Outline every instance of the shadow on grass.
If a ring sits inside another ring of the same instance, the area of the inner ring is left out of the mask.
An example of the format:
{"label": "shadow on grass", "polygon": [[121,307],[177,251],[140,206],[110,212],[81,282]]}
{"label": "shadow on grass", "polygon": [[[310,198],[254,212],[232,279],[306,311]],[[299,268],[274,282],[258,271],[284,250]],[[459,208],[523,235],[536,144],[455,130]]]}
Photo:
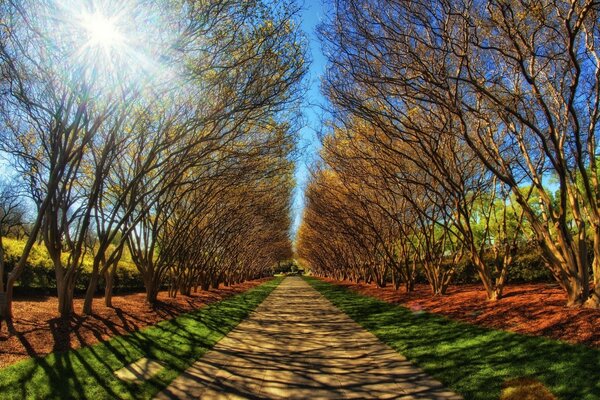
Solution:
{"label": "shadow on grass", "polygon": [[[251,312],[277,285],[282,279],[276,279],[243,293],[171,320],[161,322],[155,325],[129,335],[119,336],[95,345],[74,350],[53,353],[45,357],[28,359],[0,370],[0,391],[2,399],[43,398],[86,398],[90,399],[135,398],[150,398],[201,356]],[[120,381],[114,376],[115,371],[142,357],[147,357],[160,362],[164,367],[159,373],[147,381],[137,384]]]}
{"label": "shadow on grass", "polygon": [[340,399],[349,397],[359,399],[405,399],[449,400],[458,398],[420,372],[410,367],[408,362],[361,329],[351,319],[324,300],[308,285],[298,277],[287,277],[283,288],[276,291],[247,324],[239,325],[233,334],[213,348],[210,357],[206,357],[183,375],[185,379],[164,392],[165,397],[173,399],[184,398],[232,398],[249,399],[282,398],[287,397],[295,399]]}
{"label": "shadow on grass", "polygon": [[585,400],[600,399],[600,350],[580,345],[573,345],[559,341],[484,328],[451,320],[447,318],[422,312],[415,312],[403,307],[383,302],[316,279],[307,279],[309,283],[327,297],[330,301],[379,338],[467,399],[498,400],[502,385],[505,381],[523,377],[531,377],[539,380],[561,399]]}

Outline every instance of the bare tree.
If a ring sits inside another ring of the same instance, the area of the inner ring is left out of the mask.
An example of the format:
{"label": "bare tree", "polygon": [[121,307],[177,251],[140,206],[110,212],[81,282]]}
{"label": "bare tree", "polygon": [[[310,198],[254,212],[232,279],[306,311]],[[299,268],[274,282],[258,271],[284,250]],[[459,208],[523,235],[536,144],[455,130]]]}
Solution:
{"label": "bare tree", "polygon": [[[590,292],[588,268],[595,270],[596,262],[588,260],[588,247],[596,243],[597,183],[595,147],[598,115],[598,63],[597,44],[593,39],[598,31],[598,3],[543,2],[534,7],[511,1],[491,1],[482,3],[445,1],[423,2],[340,0],[333,3],[331,21],[321,29],[331,62],[325,90],[335,106],[334,117],[347,122],[352,115],[381,130],[383,134],[372,136],[382,148],[390,150],[388,158],[407,157],[422,170],[430,173],[453,204],[453,224],[480,276],[490,299],[500,297],[517,238],[504,239],[502,262],[487,263],[483,254],[489,250],[491,233],[488,226],[481,238],[474,234],[478,199],[491,194],[506,198],[505,188],[509,189],[541,247],[547,264],[568,295],[568,304],[597,307],[598,295]],[[483,219],[489,221],[492,215],[508,217],[508,213],[495,213],[497,202],[489,201]],[[547,181],[551,177],[558,181],[557,202]],[[541,201],[534,205],[529,199],[534,191]],[[395,144],[399,141],[407,145],[404,149]]]}
{"label": "bare tree", "polygon": [[[216,195],[209,184],[236,169],[234,162],[242,157],[259,160],[273,177],[289,173],[280,164],[259,158],[273,148],[283,159],[290,156],[287,140],[292,132],[282,121],[293,119],[304,72],[304,41],[293,21],[298,10],[295,5],[237,1],[156,3],[139,0],[125,29],[131,38],[146,37],[126,54],[104,54],[113,51],[109,44],[98,43],[79,21],[80,14],[69,18],[54,0],[35,1],[12,1],[0,5],[0,64],[2,76],[0,83],[1,147],[26,183],[37,212],[25,249],[0,290],[7,293],[8,307],[5,316],[11,318],[12,287],[23,271],[34,241],[41,236],[55,267],[60,314],[66,316],[72,311],[74,283],[86,255],[93,255],[92,271],[83,311],[91,314],[93,297],[101,274],[107,276],[106,304],[110,304],[112,277],[126,245],[143,277],[149,301],[154,301],[172,261],[168,257],[179,252],[185,230],[169,229],[179,225],[174,222],[190,192],[200,190],[200,198]],[[242,279],[265,270],[239,256],[236,265],[256,272],[231,274],[229,280]],[[158,24],[148,36],[142,21],[147,12],[156,13]],[[214,238],[214,254],[226,254]],[[144,71],[131,68],[132,54]],[[271,137],[287,143],[277,147]],[[220,239],[230,241],[231,231]],[[95,230],[95,243],[88,241]],[[261,260],[273,261],[263,254]],[[205,209],[194,210],[201,216]],[[191,220],[199,216],[186,214]],[[263,230],[274,226],[261,225]]]}

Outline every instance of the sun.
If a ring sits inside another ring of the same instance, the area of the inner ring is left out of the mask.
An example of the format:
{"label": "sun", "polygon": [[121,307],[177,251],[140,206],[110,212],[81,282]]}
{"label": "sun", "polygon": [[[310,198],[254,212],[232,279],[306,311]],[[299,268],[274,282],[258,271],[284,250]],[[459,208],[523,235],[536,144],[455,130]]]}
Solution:
{"label": "sun", "polygon": [[[130,0],[51,0],[42,3],[48,6],[40,6],[40,12],[49,16],[38,18],[48,36],[50,44],[69,58],[61,72],[65,80],[71,76],[78,82],[92,82],[98,87],[103,87],[97,91],[108,93],[115,90],[150,87],[148,82],[170,75],[172,70],[166,65],[177,33],[162,28],[170,26],[172,15],[160,6],[147,7],[151,3],[162,3]],[[63,58],[56,63],[57,68],[62,68]]]}
{"label": "sun", "polygon": [[81,23],[87,35],[87,47],[101,47],[107,50],[117,47],[123,43],[124,38],[117,25],[117,21],[115,17],[108,17],[96,11],[95,13],[82,15],[82,19]]}

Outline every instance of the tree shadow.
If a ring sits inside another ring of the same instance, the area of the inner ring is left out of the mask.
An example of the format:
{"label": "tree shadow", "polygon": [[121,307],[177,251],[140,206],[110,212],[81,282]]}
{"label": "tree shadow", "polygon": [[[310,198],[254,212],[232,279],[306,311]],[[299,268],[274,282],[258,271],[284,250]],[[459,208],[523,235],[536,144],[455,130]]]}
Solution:
{"label": "tree shadow", "polygon": [[346,289],[323,282],[311,281],[313,285],[355,320],[377,335],[382,340],[408,357],[434,376],[464,394],[466,398],[498,399],[503,382],[525,376],[533,377],[542,382],[560,398],[571,399],[600,398],[600,350],[544,338],[491,329],[455,321],[445,317],[421,312],[414,312],[409,309],[356,294]]}
{"label": "tree shadow", "polygon": [[[51,320],[49,329],[53,332],[55,352],[45,357],[32,358],[0,370],[0,393],[9,397],[24,398],[138,398],[148,398],[161,389],[211,347],[226,333],[238,323],[240,318],[261,302],[272,288],[264,287],[197,310],[126,335],[119,335],[93,345],[76,349],[70,348],[71,341],[84,341],[89,339],[81,336],[82,329],[92,330],[96,339],[104,338],[107,330],[115,334],[122,332],[110,320],[102,326],[96,323],[104,319],[97,315],[85,317],[75,315],[68,318],[56,318]],[[114,372],[141,358],[146,357],[160,362],[164,367],[159,374],[141,383],[122,381],[115,376]],[[123,316],[123,324],[129,329],[135,329],[135,325],[126,325],[129,317]],[[235,316],[228,316],[231,311]]]}

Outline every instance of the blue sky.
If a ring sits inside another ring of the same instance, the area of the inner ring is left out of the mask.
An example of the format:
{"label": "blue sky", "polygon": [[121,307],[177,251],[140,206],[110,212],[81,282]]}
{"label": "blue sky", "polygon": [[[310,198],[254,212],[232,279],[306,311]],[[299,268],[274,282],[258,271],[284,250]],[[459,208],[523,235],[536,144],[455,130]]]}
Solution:
{"label": "blue sky", "polygon": [[300,139],[301,155],[296,165],[295,175],[297,186],[294,193],[292,212],[292,232],[294,235],[301,221],[304,204],[304,189],[308,176],[308,167],[318,154],[319,144],[317,133],[320,129],[322,112],[320,106],[326,103],[320,92],[320,81],[325,69],[326,61],[315,31],[324,16],[322,0],[305,0],[301,16],[302,20],[301,27],[309,39],[309,49],[311,62],[307,78],[308,89],[303,105],[306,124],[300,131]]}

